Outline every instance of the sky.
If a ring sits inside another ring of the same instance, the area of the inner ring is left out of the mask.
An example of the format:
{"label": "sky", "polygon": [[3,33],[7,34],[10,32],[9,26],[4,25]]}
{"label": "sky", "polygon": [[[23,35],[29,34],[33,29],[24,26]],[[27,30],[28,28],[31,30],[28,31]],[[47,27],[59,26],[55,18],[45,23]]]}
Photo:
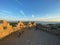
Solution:
{"label": "sky", "polygon": [[3,19],[8,20],[12,21],[11,20],[13,21],[16,20],[31,21],[51,21],[55,22],[53,21],[60,22],[60,0],[0,0],[0,20],[5,20]]}

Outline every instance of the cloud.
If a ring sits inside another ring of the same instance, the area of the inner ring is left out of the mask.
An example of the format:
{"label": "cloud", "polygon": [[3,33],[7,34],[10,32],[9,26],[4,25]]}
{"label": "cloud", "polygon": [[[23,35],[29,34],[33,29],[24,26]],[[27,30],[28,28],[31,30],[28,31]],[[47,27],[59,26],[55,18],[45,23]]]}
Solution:
{"label": "cloud", "polygon": [[8,15],[12,14],[12,12],[5,10],[0,10],[0,14],[3,15]]}
{"label": "cloud", "polygon": [[8,13],[12,13],[9,11],[5,10],[1,10],[1,12]]}
{"label": "cloud", "polygon": [[32,18],[34,18],[35,17],[32,13]]}
{"label": "cloud", "polygon": [[1,19],[5,20],[3,19],[8,20],[25,20],[26,19],[27,20],[25,13],[24,14],[23,10],[20,10],[20,14],[15,14],[9,11],[5,10],[0,10],[0,19]]}
{"label": "cloud", "polygon": [[45,15],[44,13],[45,16],[40,17],[36,17],[34,20],[38,21],[36,20],[41,21],[49,21],[56,22],[60,22],[60,13],[57,13],[53,14],[49,14]]}
{"label": "cloud", "polygon": [[19,1],[21,0],[16,0],[16,2],[20,5],[21,5],[23,4]]}
{"label": "cloud", "polygon": [[[0,21],[1,19],[6,20],[13,20],[16,19],[16,15],[15,17],[12,12],[5,10],[0,10]],[[14,18],[15,19],[13,19],[13,18]]]}
{"label": "cloud", "polygon": [[20,9],[20,13],[23,15],[25,15],[22,9],[21,11]]}
{"label": "cloud", "polygon": [[20,10],[20,14],[24,17],[27,18],[27,17],[23,11],[24,10]]}

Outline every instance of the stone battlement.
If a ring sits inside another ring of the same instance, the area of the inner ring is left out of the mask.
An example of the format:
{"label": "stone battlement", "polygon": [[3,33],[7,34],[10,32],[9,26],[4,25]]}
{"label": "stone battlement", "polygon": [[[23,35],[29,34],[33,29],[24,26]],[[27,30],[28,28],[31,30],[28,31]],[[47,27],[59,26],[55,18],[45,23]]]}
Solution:
{"label": "stone battlement", "polygon": [[23,22],[19,21],[15,27],[14,27],[11,25],[5,20],[1,20],[0,23],[0,39],[1,39],[9,35],[14,32],[19,30],[20,32],[21,30],[22,29],[28,27],[32,27],[33,25],[36,26],[36,21],[32,26],[32,23],[30,21],[26,26]]}

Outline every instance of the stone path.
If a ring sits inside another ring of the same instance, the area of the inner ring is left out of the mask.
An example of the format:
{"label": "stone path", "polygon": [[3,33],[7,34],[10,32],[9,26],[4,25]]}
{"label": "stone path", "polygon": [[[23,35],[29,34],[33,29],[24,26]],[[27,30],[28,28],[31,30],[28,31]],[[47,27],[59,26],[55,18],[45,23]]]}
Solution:
{"label": "stone path", "polygon": [[16,33],[9,37],[8,37],[2,41],[0,41],[0,45],[60,45],[60,38],[54,35],[44,32],[40,30],[34,31],[36,30],[30,29],[32,30],[27,30],[19,37],[21,38],[17,37]]}

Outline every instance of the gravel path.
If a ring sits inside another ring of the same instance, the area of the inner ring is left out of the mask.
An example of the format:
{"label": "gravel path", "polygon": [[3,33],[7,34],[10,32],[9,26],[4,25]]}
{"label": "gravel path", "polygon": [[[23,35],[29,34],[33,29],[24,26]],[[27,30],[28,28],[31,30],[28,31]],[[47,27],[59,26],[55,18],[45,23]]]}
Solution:
{"label": "gravel path", "polygon": [[39,30],[36,31],[32,29],[31,30],[27,30],[19,37],[21,38],[17,37],[16,33],[9,37],[8,37],[2,41],[0,41],[0,45],[60,45],[60,38],[54,35],[44,32],[43,32]]}

